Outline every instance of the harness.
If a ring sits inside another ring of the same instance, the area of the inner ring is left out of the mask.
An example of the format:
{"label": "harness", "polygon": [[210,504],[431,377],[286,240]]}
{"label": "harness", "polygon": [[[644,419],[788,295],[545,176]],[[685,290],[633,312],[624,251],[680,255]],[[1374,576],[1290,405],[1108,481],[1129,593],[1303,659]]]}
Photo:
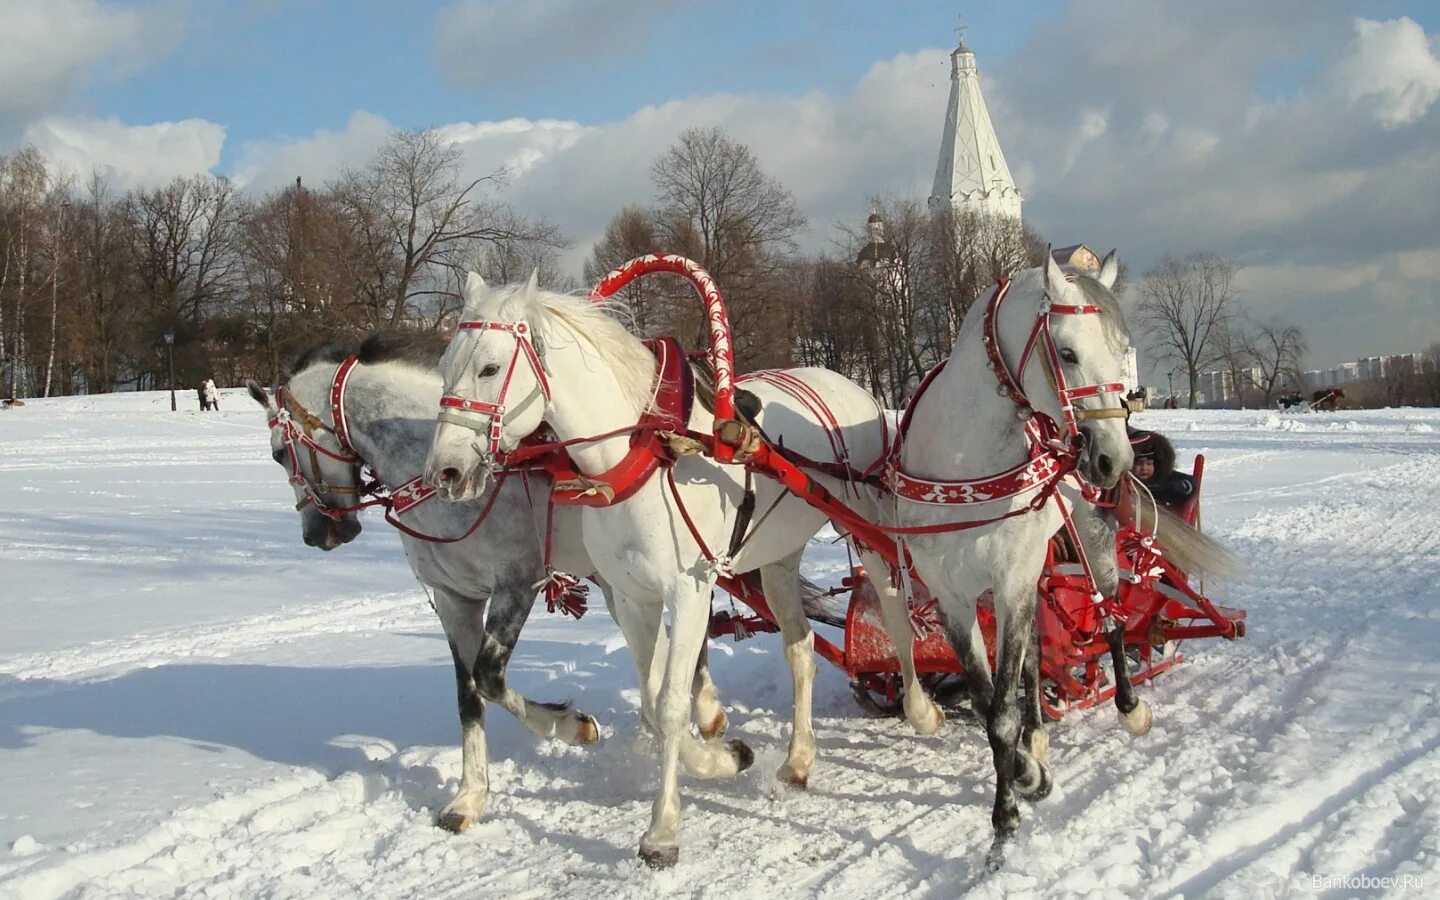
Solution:
{"label": "harness", "polygon": [[[376,478],[365,481],[362,470],[365,463],[350,443],[343,416],[343,399],[349,374],[357,360],[351,355],[340,366],[333,380],[329,394],[334,425],[329,425],[307,409],[282,386],[275,391],[276,412],[267,422],[271,429],[279,428],[288,456],[289,482],[304,494],[294,508],[299,511],[312,504],[320,514],[332,519],[385,502],[378,498],[360,499],[377,493],[382,487]],[[321,472],[319,455],[350,465],[353,485],[331,485],[322,480],[313,484],[306,476],[300,462],[301,446],[308,452],[312,471],[319,477]],[[333,434],[340,448],[338,453],[319,443],[314,436],[320,431]],[[344,506],[332,504],[325,495],[342,495],[356,498],[353,504]]]}
{"label": "harness", "polygon": [[[1010,500],[1022,494],[1036,492],[1028,506],[996,518],[906,529],[904,533],[930,533],[983,526],[1012,515],[1041,508],[1064,478],[1075,472],[1082,440],[1078,425],[1085,420],[1124,417],[1124,406],[1109,408],[1084,408],[1076,406],[1075,400],[1125,392],[1122,382],[1112,382],[1070,387],[1065,379],[1059,355],[1050,332],[1051,315],[1096,315],[1103,312],[1098,305],[1057,304],[1046,294],[1020,356],[1017,371],[1012,371],[1001,350],[997,324],[1001,307],[1009,292],[1011,281],[1001,277],[984,311],[982,342],[1001,394],[1015,403],[1027,444],[1027,459],[1003,472],[971,479],[947,480],[927,479],[904,472],[900,465],[901,451],[913,415],[923,395],[944,368],[943,361],[927,374],[901,416],[898,434],[886,467],[886,485],[896,496],[913,502],[943,506],[962,506]],[[1061,406],[1061,423],[1034,409],[1022,387],[1024,374],[1038,348],[1042,349],[1046,374],[1056,390]],[[1099,491],[1082,480],[1079,484],[1089,500],[1099,500]]]}
{"label": "harness", "polygon": [[[358,358],[352,354],[340,363],[327,393],[333,425],[328,424],[306,408],[282,386],[275,391],[277,413],[268,420],[272,429],[279,427],[288,455],[289,481],[305,495],[294,507],[299,511],[312,504],[321,515],[334,519],[374,506],[384,507],[385,522],[410,536],[429,543],[456,543],[472,535],[487,517],[499,493],[498,486],[479,512],[475,520],[462,534],[455,536],[437,536],[418,531],[399,518],[433,497],[436,492],[418,476],[390,490],[371,470],[368,480],[365,476],[368,465],[351,443],[344,413],[347,384]],[[300,463],[300,447],[309,453],[312,473],[320,474],[319,455],[350,464],[354,485],[332,485],[323,481],[311,482]],[[340,447],[338,454],[315,440],[317,431],[333,434]],[[352,496],[356,501],[348,505],[337,505],[326,500],[326,494]]]}

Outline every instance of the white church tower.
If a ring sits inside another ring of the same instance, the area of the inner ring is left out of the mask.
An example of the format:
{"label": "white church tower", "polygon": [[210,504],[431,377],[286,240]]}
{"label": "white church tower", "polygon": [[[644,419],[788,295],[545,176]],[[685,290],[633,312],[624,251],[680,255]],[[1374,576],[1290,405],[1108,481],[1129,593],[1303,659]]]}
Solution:
{"label": "white church tower", "polygon": [[948,203],[960,212],[971,211],[1020,219],[1023,198],[1016,187],[1003,155],[982,94],[975,55],[964,43],[962,26],[958,45],[951,55],[952,80],[945,125],[930,203],[932,210],[938,210]]}

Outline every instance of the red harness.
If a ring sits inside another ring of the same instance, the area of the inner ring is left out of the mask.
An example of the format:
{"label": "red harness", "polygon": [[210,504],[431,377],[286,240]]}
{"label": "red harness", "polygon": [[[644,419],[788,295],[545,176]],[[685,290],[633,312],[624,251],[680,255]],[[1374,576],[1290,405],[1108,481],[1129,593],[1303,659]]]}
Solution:
{"label": "red harness", "polygon": [[[433,497],[436,491],[418,476],[388,491],[378,478],[365,479],[362,471],[369,467],[350,441],[344,410],[348,379],[359,360],[352,354],[339,365],[328,392],[333,425],[328,425],[306,409],[281,386],[276,392],[277,414],[269,419],[270,428],[279,427],[289,456],[290,481],[306,495],[296,506],[297,511],[312,503],[319,513],[333,519],[374,506],[384,507],[386,522],[409,536],[431,543],[456,543],[472,535],[487,517],[499,493],[498,485],[473,522],[462,534],[455,536],[437,536],[418,531],[401,521],[400,517]],[[302,445],[310,454],[312,472],[319,473],[318,454],[352,465],[355,486],[340,486],[311,482],[300,463],[299,449]],[[333,434],[341,449],[338,454],[315,441],[314,431],[327,431]],[[325,494],[355,495],[357,503],[343,506],[327,502]]]}
{"label": "red harness", "polygon": [[[658,373],[652,403],[636,425],[597,436],[561,442],[524,443],[514,451],[501,454],[500,460],[507,469],[533,462],[547,471],[555,481],[551,496],[553,504],[601,507],[621,502],[635,494],[661,466],[673,464],[674,458],[661,434],[686,432],[694,398],[693,373],[678,342],[671,338],[661,338],[644,342],[657,357]],[[619,463],[602,473],[587,476],[577,471],[565,448],[581,443],[590,443],[629,432],[631,448]]]}
{"label": "red harness", "polygon": [[[1042,507],[1062,479],[1074,471],[1078,461],[1079,423],[1087,419],[1111,416],[1112,410],[1076,408],[1075,400],[1125,391],[1119,382],[1070,387],[1065,380],[1060,359],[1049,329],[1050,315],[1101,314],[1099,305],[1056,304],[1047,294],[1020,357],[1018,372],[1013,374],[1001,351],[997,325],[999,311],[1012,282],[1001,277],[985,309],[982,341],[1001,393],[1017,405],[1028,445],[1028,459],[1003,472],[974,479],[936,480],[909,475],[900,468],[900,452],[912,416],[922,396],[945,366],[944,361],[927,374],[901,417],[899,432],[887,466],[887,482],[892,492],[910,501],[935,505],[966,505],[1009,500],[1028,491],[1038,492],[1027,509]],[[1047,371],[1061,403],[1064,430],[1047,415],[1035,411],[1021,387],[1024,372],[1038,347],[1043,347]],[[954,530],[988,524],[1001,518],[953,524]],[[1098,497],[1098,491],[1082,481],[1082,488]],[[948,531],[947,526],[926,526]]]}

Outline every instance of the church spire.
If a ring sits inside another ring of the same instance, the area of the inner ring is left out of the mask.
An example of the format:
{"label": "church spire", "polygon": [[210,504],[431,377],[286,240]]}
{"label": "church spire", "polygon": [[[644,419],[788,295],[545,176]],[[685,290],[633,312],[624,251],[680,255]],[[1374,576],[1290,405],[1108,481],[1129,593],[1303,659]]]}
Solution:
{"label": "church spire", "polygon": [[942,142],[930,203],[932,209],[942,209],[947,202],[959,211],[974,211],[1020,219],[1022,197],[1015,185],[998,142],[981,90],[975,54],[964,42],[965,27],[962,23],[957,29],[957,47],[951,54],[952,81]]}

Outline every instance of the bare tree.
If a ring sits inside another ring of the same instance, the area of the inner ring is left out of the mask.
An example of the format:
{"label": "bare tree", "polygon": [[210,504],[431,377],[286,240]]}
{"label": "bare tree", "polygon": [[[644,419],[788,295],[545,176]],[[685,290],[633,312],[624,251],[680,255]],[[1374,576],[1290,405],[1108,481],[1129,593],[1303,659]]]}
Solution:
{"label": "bare tree", "polygon": [[1280,387],[1286,383],[1299,383],[1303,357],[1307,349],[1301,330],[1295,326],[1282,326],[1271,322],[1255,325],[1250,340],[1251,355],[1258,374],[1256,387],[1263,393],[1263,401],[1266,408],[1272,407]]}
{"label": "bare tree", "polygon": [[[604,233],[594,246],[584,265],[584,278],[592,286],[610,272],[632,259],[665,250],[657,234],[654,213],[634,205],[627,205],[608,224]],[[658,305],[661,301],[657,282],[652,279],[639,279],[631,282],[614,297],[628,309],[636,333],[645,336],[657,336],[660,325]]]}
{"label": "bare tree", "polygon": [[1237,293],[1233,281],[1238,268],[1233,260],[1210,253],[1197,253],[1182,260],[1167,256],[1147,273],[1141,285],[1137,313],[1138,322],[1148,333],[1153,347],[1161,359],[1173,361],[1184,371],[1188,381],[1189,408],[1196,408],[1199,374],[1223,359],[1223,344]]}
{"label": "bare tree", "polygon": [[[786,316],[778,288],[787,261],[795,249],[795,237],[806,222],[793,196],[779,182],[764,173],[752,152],[717,128],[689,129],[651,166],[660,206],[656,220],[656,232],[663,244],[696,259],[716,277],[725,292],[737,349],[745,358],[741,364],[774,364],[786,361],[792,347],[783,326]],[[691,326],[676,332],[703,335],[698,305],[681,293],[673,296],[674,324]]]}
{"label": "bare tree", "polygon": [[923,281],[925,293],[941,301],[940,309],[947,317],[948,344],[952,343],[972,304],[1001,277],[1043,261],[1045,243],[1032,231],[1016,219],[947,207],[933,215],[924,258],[918,274]]}
{"label": "bare tree", "polygon": [[461,269],[475,257],[477,245],[528,244],[553,247],[564,246],[552,224],[532,222],[482,197],[483,190],[503,185],[505,173],[500,169],[478,178],[464,176],[461,150],[431,130],[395,133],[363,171],[348,171],[330,188],[349,228],[341,255],[352,260],[352,285],[372,327],[397,325],[408,316],[435,311],[435,306],[455,299],[450,273]]}

